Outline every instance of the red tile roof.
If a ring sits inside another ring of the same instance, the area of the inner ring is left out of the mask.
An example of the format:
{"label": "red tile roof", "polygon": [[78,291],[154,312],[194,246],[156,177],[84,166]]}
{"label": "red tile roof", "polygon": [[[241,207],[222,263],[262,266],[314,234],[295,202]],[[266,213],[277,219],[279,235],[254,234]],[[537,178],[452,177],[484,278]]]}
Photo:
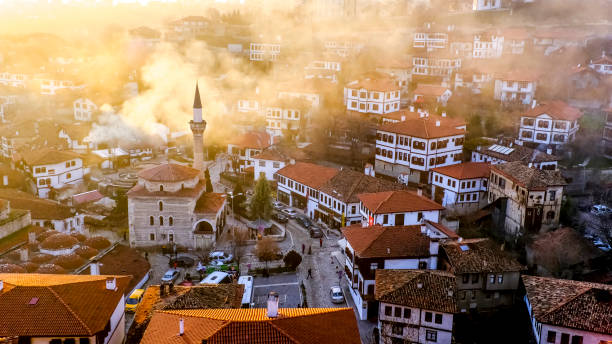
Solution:
{"label": "red tile roof", "polygon": [[27,165],[32,166],[43,165],[56,164],[61,163],[82,157],[78,154],[73,152],[67,151],[61,151],[48,148],[43,149],[29,152],[20,153],[21,157]]}
{"label": "red tile roof", "polygon": [[[155,313],[140,343],[146,344],[167,343],[199,343],[206,339],[208,343],[289,343],[318,344],[337,343],[340,338],[346,344],[357,344],[361,342],[355,316],[352,308],[313,308],[279,309],[279,318],[268,318],[264,307],[254,309],[204,309],[165,311]],[[179,336],[179,320],[184,318],[184,336]]]}
{"label": "red tile roof", "polygon": [[85,203],[95,202],[100,200],[105,197],[97,190],[93,190],[86,192],[82,193],[72,196],[73,204],[75,205],[79,205]]}
{"label": "red tile roof", "polygon": [[554,119],[561,120],[569,120],[571,121],[579,119],[583,115],[581,111],[573,107],[562,101],[557,100],[546,103],[544,103],[531,109],[521,116],[528,117],[536,117],[543,114],[547,114]]}
{"label": "red tile roof", "polygon": [[458,313],[456,294],[457,296],[455,275],[448,272],[431,270],[406,270],[378,269],[376,273],[375,297],[377,301],[398,305],[446,313]]}
{"label": "red tile roof", "polygon": [[396,213],[407,212],[441,210],[445,209],[441,205],[431,200],[412,191],[403,190],[401,191],[389,191],[374,193],[366,193],[358,195],[358,197],[362,204],[374,214]]}
{"label": "red tile roof", "polygon": [[271,146],[270,137],[269,133],[263,132],[256,132],[252,131],[243,134],[237,137],[231,139],[229,143],[236,146],[240,148],[265,149]]}
{"label": "red tile roof", "polygon": [[612,58],[606,55],[603,55],[603,56],[595,60],[591,61],[591,64],[601,64],[612,65]]}
{"label": "red tile roof", "polygon": [[339,170],[335,168],[327,167],[315,164],[302,162],[297,162],[294,164],[290,164],[277,171],[277,174],[293,180],[312,188],[317,189],[322,186],[339,172]]}
{"label": "red tile roof", "polygon": [[[0,294],[0,326],[0,336],[18,336],[51,337],[60,336],[81,337],[92,336],[103,331],[116,307],[123,297],[128,283],[131,277],[127,276],[102,276],[35,274],[0,274],[0,278],[4,283],[4,287]],[[106,277],[116,278],[117,290],[106,290]]]}
{"label": "red tile roof", "polygon": [[465,179],[488,178],[490,174],[490,163],[474,162],[465,162],[463,163],[441,167],[434,168],[432,171],[457,179],[461,180]]}
{"label": "red tile roof", "polygon": [[464,129],[458,129],[456,125],[450,121],[445,121],[442,117],[439,121],[439,126],[437,121],[437,119],[426,117],[423,118],[409,119],[400,122],[383,124],[377,130],[426,139],[435,138],[439,138],[466,134]]}
{"label": "red tile roof", "polygon": [[404,189],[405,185],[386,180],[366,175],[360,172],[354,171],[347,169],[343,169],[323,185],[323,186],[318,190],[346,203],[359,203],[358,194]]}
{"label": "red tile roof", "polygon": [[200,181],[194,188],[185,188],[175,192],[159,191],[155,191],[151,192],[146,189],[143,185],[137,184],[128,191],[127,194],[130,197],[156,197],[160,198],[169,197],[199,198],[205,189],[206,185],[204,181]]}
{"label": "red tile roof", "polygon": [[518,27],[516,28],[507,28],[502,30],[502,33],[505,41],[514,40],[525,40],[529,38],[529,34],[526,29]]}
{"label": "red tile roof", "polygon": [[491,171],[498,173],[508,178],[526,188],[529,190],[546,190],[547,187],[552,186],[565,186],[567,183],[559,170],[545,170],[529,167],[521,161],[515,161],[491,166]]}
{"label": "red tile roof", "polygon": [[500,73],[497,73],[495,77],[496,79],[512,81],[524,81],[531,82],[536,81],[540,78],[540,74],[536,72],[527,70],[512,70]]}
{"label": "red tile roof", "polygon": [[359,223],[351,226],[343,228],[342,232],[347,241],[354,250],[357,256],[361,258],[389,258],[412,257],[428,257],[430,254],[429,250],[430,238],[421,232],[421,225],[405,226],[386,226],[376,225],[369,227],[363,227]]}
{"label": "red tile roof", "polygon": [[494,242],[489,239],[481,239],[467,239],[460,241],[448,242],[441,244],[441,246],[449,260],[451,271],[456,274],[471,273],[496,272],[511,272],[524,270],[525,268],[505,252],[500,249]]}
{"label": "red tile roof", "polygon": [[176,182],[193,179],[201,173],[199,170],[186,166],[170,163],[166,163],[161,165],[144,170],[139,172],[138,176],[149,181],[156,182]]}
{"label": "red tile roof", "polygon": [[416,89],[414,90],[414,94],[416,95],[420,95],[434,97],[442,96],[449,88],[444,86],[439,85],[423,84],[418,84]]}
{"label": "red tile roof", "polygon": [[612,286],[603,284],[576,281],[523,275],[522,280],[526,291],[526,295],[532,308],[533,315],[538,322],[557,326],[612,335]]}
{"label": "red tile roof", "polygon": [[435,222],[427,220],[426,222],[430,224],[449,238],[454,240],[459,238],[460,236],[454,231],[447,227],[442,224]]}
{"label": "red tile roof", "polygon": [[354,84],[348,84],[346,87],[350,89],[365,89],[369,91],[378,91],[382,92],[393,91],[399,91],[400,89],[398,84],[395,80],[384,78],[386,79],[367,79],[361,80]]}
{"label": "red tile roof", "polygon": [[226,201],[225,195],[220,193],[214,193],[205,192],[198,200],[195,207],[194,212],[204,214],[215,214],[222,208]]}
{"label": "red tile roof", "polygon": [[74,214],[69,207],[49,200],[41,199],[37,198],[30,194],[14,189],[0,189],[0,198],[5,199],[9,201],[12,209],[21,209],[30,211],[32,219],[53,220],[62,220],[73,217]]}

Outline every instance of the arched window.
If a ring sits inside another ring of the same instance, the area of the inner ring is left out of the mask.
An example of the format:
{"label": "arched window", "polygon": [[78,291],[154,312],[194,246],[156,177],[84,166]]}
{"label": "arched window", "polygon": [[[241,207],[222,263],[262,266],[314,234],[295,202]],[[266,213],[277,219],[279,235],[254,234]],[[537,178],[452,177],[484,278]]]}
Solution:
{"label": "arched window", "polygon": [[159,191],[164,191],[163,185],[160,185],[159,187]]}
{"label": "arched window", "polygon": [[150,225],[153,226],[154,224],[154,217],[152,216],[150,216]]}
{"label": "arched window", "polygon": [[163,226],[164,224],[164,220],[163,216],[160,216],[159,218],[159,222],[160,226]]}
{"label": "arched window", "polygon": [[159,204],[159,211],[163,211],[163,202],[160,201]]}
{"label": "arched window", "polygon": [[169,226],[173,226],[173,217],[169,217]]}

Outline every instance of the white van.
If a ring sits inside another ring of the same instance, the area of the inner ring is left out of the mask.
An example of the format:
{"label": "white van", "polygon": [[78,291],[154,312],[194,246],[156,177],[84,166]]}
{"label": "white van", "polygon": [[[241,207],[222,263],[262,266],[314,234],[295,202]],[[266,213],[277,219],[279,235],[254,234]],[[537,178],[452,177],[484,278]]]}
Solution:
{"label": "white van", "polygon": [[201,284],[218,284],[231,283],[231,276],[227,273],[220,271],[214,271],[203,279],[200,283]]}
{"label": "white van", "polygon": [[245,275],[238,278],[238,284],[240,284],[244,285],[244,291],[242,301],[241,308],[251,308],[251,306],[253,298],[253,290],[254,292],[253,283],[253,277],[251,276]]}

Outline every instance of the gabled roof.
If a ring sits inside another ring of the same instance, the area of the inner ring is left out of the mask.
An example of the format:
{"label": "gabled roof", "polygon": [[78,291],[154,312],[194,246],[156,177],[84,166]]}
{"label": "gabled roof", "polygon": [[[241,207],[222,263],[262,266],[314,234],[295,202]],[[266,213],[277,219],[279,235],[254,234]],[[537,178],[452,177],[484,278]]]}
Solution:
{"label": "gabled roof", "polygon": [[540,74],[536,72],[528,70],[522,70],[517,69],[513,70],[502,72],[496,74],[495,79],[505,80],[512,81],[524,81],[531,82],[536,81],[540,78]]}
{"label": "gabled roof", "polygon": [[14,189],[0,189],[0,198],[10,201],[11,209],[21,209],[30,211],[32,219],[53,220],[62,220],[73,217],[74,215],[70,208],[62,204],[54,202],[49,200],[37,198],[30,194]]}
{"label": "gabled roof", "polygon": [[451,136],[464,135],[466,130],[457,128],[451,121],[445,121],[444,118],[438,119],[440,120],[427,117],[422,118],[408,119],[399,122],[383,124],[377,129],[380,131],[388,132],[420,138],[426,139],[447,137]]}
{"label": "gabled roof", "polygon": [[238,137],[231,139],[229,143],[236,146],[240,148],[265,149],[271,146],[270,136],[267,132],[263,131],[251,131],[238,136]]}
{"label": "gabled roof", "polygon": [[458,313],[456,294],[457,296],[455,275],[448,272],[432,270],[404,270],[378,269],[376,273],[375,297],[377,301],[404,306],[429,310],[438,312],[451,313]]}
{"label": "gabled roof", "polygon": [[201,171],[190,167],[171,163],[166,163],[164,164],[140,171],[138,174],[139,177],[152,182],[177,182],[192,179],[200,175]]}
{"label": "gabled roof", "polygon": [[346,86],[346,88],[353,89],[365,89],[369,91],[378,91],[382,92],[393,91],[399,91],[400,89],[398,83],[394,80],[386,78],[384,79],[371,79],[367,79],[361,80],[355,83],[351,83]]}
{"label": "gabled roof", "polygon": [[[34,336],[43,337],[66,336],[93,336],[104,329],[120,300],[124,297],[124,293],[131,277],[127,276],[24,274],[0,274],[0,280],[4,282],[4,287],[0,294],[0,336]],[[106,278],[115,278],[117,290],[106,290]]]}
{"label": "gabled roof", "polygon": [[222,208],[226,201],[226,198],[224,194],[219,193],[205,192],[201,196],[196,203],[194,213],[207,214],[215,214]]}
{"label": "gabled roof", "polygon": [[27,165],[32,166],[55,164],[61,163],[82,157],[78,154],[70,151],[61,151],[48,148],[44,148],[39,150],[27,152],[20,153],[21,157]]}
{"label": "gabled roof", "polygon": [[403,226],[388,226],[376,225],[369,227],[363,227],[359,223],[351,226],[343,228],[342,233],[359,258],[393,258],[416,257],[428,257],[430,254],[429,250],[430,238],[421,232],[421,225]]}
{"label": "gabled roof", "polygon": [[562,101],[557,100],[546,103],[544,103],[531,109],[521,116],[528,117],[536,117],[540,115],[544,114],[548,115],[554,119],[561,120],[569,120],[571,121],[579,119],[583,115],[581,111],[573,107]]}
{"label": "gabled roof", "polygon": [[100,200],[105,197],[97,190],[94,190],[90,191],[78,194],[72,196],[72,200],[74,205],[79,205],[85,203],[95,202]]}
{"label": "gabled roof", "polygon": [[418,84],[416,89],[414,90],[414,94],[417,95],[429,96],[434,97],[442,96],[447,90],[451,90],[447,87],[439,85],[423,84]]}
{"label": "gabled roof", "polygon": [[521,161],[515,161],[491,166],[491,170],[501,174],[529,190],[544,190],[548,187],[553,186],[565,186],[567,183],[559,170],[545,170],[529,167]]}
{"label": "gabled roof", "polygon": [[480,238],[482,239],[466,239],[459,242],[458,241],[442,243],[441,246],[448,257],[452,272],[456,274],[471,273],[504,272],[521,271],[525,268],[497,246],[492,240]]}
{"label": "gabled roof", "polygon": [[286,162],[293,160],[304,160],[308,158],[307,154],[303,150],[297,149],[284,149],[280,146],[271,146],[264,150],[260,153],[251,158],[253,159],[273,161]]}
{"label": "gabled roof", "polygon": [[488,178],[490,174],[490,164],[481,162],[466,162],[458,164],[441,167],[437,167],[431,170],[449,177],[461,180],[465,179]]}
{"label": "gabled roof", "polygon": [[[343,343],[350,344],[357,344],[361,342],[354,313],[352,308],[311,308],[279,309],[279,316],[275,318],[267,318],[265,308],[256,308],[252,309],[208,309],[165,311],[155,313],[140,343],[146,344],[167,343],[201,343],[204,339],[209,343],[292,343],[317,344],[337,343],[340,338]],[[184,336],[179,336],[179,319],[184,319]]]}
{"label": "gabled roof", "polygon": [[442,224],[428,220],[426,220],[426,222],[445,235],[450,239],[454,240],[459,238],[460,236],[454,231]]}
{"label": "gabled roof", "polygon": [[324,184],[319,190],[345,203],[358,203],[359,201],[357,195],[363,193],[368,193],[404,189],[405,187],[401,184],[366,175],[360,172],[354,171],[347,169],[343,169]]}
{"label": "gabled roof", "polygon": [[339,172],[338,169],[305,162],[297,162],[294,164],[290,164],[277,171],[277,174],[293,180],[314,189],[318,189]]}
{"label": "gabled roof", "polygon": [[612,65],[612,58],[604,54],[599,58],[591,61],[591,64],[599,64]]}
{"label": "gabled roof", "polygon": [[[519,145],[506,146],[497,144],[497,147],[492,146],[481,146],[477,147],[476,151],[483,154],[508,162],[519,161],[526,163],[536,163],[560,161],[559,157],[536,150],[525,146]],[[500,152],[501,151],[510,152],[506,154]]]}
{"label": "gabled roof", "polygon": [[412,191],[404,190],[399,191],[388,191],[373,193],[364,193],[357,196],[364,206],[374,214],[396,213],[422,211],[443,210],[444,208],[439,204],[431,200]]}
{"label": "gabled roof", "polygon": [[612,286],[603,284],[558,279],[523,275],[522,279],[533,314],[538,322],[557,326],[612,335]]}

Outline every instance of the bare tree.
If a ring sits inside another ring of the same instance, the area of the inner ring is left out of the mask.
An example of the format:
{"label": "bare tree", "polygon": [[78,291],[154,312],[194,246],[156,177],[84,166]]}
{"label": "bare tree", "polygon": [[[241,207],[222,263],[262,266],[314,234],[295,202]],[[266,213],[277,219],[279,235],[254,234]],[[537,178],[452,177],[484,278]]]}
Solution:
{"label": "bare tree", "polygon": [[256,245],[255,253],[259,260],[266,263],[266,271],[268,268],[268,263],[271,261],[276,260],[279,252],[279,248],[278,243],[269,237],[263,237]]}
{"label": "bare tree", "polygon": [[249,239],[249,230],[241,227],[233,227],[228,230],[230,230],[230,246],[231,252],[239,267],[240,266],[241,260],[245,254],[246,250],[246,245]]}

